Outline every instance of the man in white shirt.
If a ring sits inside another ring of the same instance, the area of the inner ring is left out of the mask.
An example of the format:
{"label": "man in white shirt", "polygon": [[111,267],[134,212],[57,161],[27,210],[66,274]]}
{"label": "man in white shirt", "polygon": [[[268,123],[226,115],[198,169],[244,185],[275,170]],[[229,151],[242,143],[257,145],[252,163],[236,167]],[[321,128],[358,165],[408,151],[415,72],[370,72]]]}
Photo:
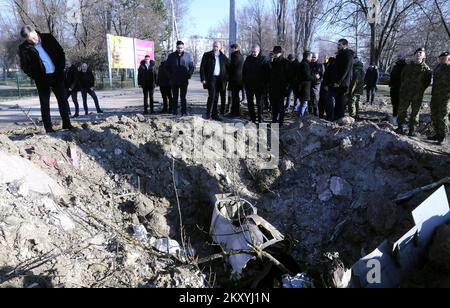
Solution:
{"label": "man in white shirt", "polygon": [[[220,95],[225,93],[228,80],[229,60],[222,52],[222,44],[216,41],[213,45],[213,50],[204,54],[201,62],[200,73],[201,81],[205,89],[208,89],[208,93],[209,95],[207,104],[206,119],[211,119],[219,121],[221,120],[218,114],[218,100]],[[225,110],[225,102],[223,99],[221,108],[224,114]]]}
{"label": "man in white shirt", "polygon": [[50,95],[52,90],[56,97],[63,124],[63,129],[73,129],[69,116],[69,108],[64,83],[65,54],[63,49],[54,37],[50,34],[42,34],[38,32],[32,27],[28,25],[21,28],[20,35],[25,40],[19,47],[19,54],[22,71],[35,81],[39,96],[41,107],[42,120],[47,133],[54,132],[52,125],[50,113]]}

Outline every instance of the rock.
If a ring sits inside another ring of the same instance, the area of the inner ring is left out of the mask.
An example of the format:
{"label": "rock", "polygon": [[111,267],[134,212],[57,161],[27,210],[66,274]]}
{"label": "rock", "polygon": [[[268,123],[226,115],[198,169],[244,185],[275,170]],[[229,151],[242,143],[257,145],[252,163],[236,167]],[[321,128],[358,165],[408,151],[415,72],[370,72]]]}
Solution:
{"label": "rock", "polygon": [[320,175],[315,179],[317,184],[316,187],[316,193],[318,194],[318,198],[323,202],[326,202],[332,199],[333,195],[329,188],[329,184],[330,176],[328,175]]}
{"label": "rock", "polygon": [[330,189],[334,196],[339,197],[343,197],[351,200],[353,191],[352,192],[352,187],[348,182],[341,178],[336,176],[331,178],[330,183]]}
{"label": "rock", "polygon": [[141,217],[146,217],[150,214],[155,210],[154,202],[152,200],[141,198],[140,198],[135,201],[135,210],[137,214]]}
{"label": "rock", "polygon": [[25,194],[27,188],[29,192],[43,195],[52,194],[56,196],[61,196],[65,194],[65,192],[63,188],[45,173],[31,162],[23,158],[17,156],[13,156],[2,151],[0,151],[0,184],[8,184],[19,180],[23,182],[19,188],[21,187],[21,192]]}
{"label": "rock", "polygon": [[355,119],[351,117],[347,116],[345,117],[344,117],[340,119],[336,122],[338,125],[345,126],[350,126],[354,124],[355,123]]}
{"label": "rock", "polygon": [[168,226],[166,218],[162,214],[158,213],[155,213],[151,215],[151,216],[148,220],[148,226],[150,229],[150,231],[154,231],[155,235],[159,237],[169,236],[170,232],[170,227]]}
{"label": "rock", "polygon": [[28,184],[22,180],[16,180],[8,185],[8,190],[12,195],[16,197],[20,197],[25,198],[30,194]]}
{"label": "rock", "polygon": [[136,116],[138,121],[142,123],[145,122],[146,122],[146,120],[145,116],[144,116],[141,114],[137,114]]}
{"label": "rock", "polygon": [[438,228],[434,237],[432,245],[429,252],[429,259],[432,264],[438,268],[445,271],[450,272],[450,265],[449,261],[450,253],[450,225],[446,224]]}
{"label": "rock", "polygon": [[344,138],[341,142],[341,148],[345,150],[348,150],[352,148],[352,143],[349,137]]}
{"label": "rock", "polygon": [[397,222],[398,213],[396,204],[386,198],[380,197],[374,195],[373,198],[369,198],[369,201],[367,205],[367,221],[370,226],[375,230],[377,234],[384,235],[389,235],[390,231],[394,228]]}
{"label": "rock", "polygon": [[303,149],[304,156],[305,155],[309,155],[317,151],[321,148],[321,142],[317,141],[319,142],[317,142],[310,144]]}
{"label": "rock", "polygon": [[319,194],[319,200],[323,202],[326,202],[332,199],[333,198],[333,194],[332,193],[329,189],[326,189],[326,190]]}
{"label": "rock", "polygon": [[148,233],[146,229],[143,225],[134,225],[133,228],[133,238],[138,241],[142,242],[146,242],[148,239]]}
{"label": "rock", "polygon": [[119,117],[117,116],[112,116],[107,118],[106,117],[105,122],[110,123],[115,123],[119,122]]}

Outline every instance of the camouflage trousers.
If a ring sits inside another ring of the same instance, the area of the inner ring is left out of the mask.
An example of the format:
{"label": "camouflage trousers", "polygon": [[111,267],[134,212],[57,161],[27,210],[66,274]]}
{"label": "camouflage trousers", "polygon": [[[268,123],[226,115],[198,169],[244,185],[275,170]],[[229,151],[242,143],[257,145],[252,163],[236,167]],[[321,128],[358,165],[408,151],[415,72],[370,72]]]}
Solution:
{"label": "camouflage trousers", "polygon": [[431,104],[431,108],[432,120],[436,135],[439,140],[443,140],[449,133],[449,122],[450,104],[450,100],[448,99],[437,98],[433,97]]}
{"label": "camouflage trousers", "polygon": [[355,95],[349,95],[348,104],[348,108],[349,116],[355,118],[359,117],[360,105],[360,101],[361,95],[357,94]]}
{"label": "camouflage trousers", "polygon": [[400,101],[398,113],[398,125],[403,126],[406,122],[409,107],[411,107],[411,113],[409,123],[409,127],[414,129],[419,125],[420,113],[423,101],[423,95],[417,96],[408,96],[401,93],[400,96]]}

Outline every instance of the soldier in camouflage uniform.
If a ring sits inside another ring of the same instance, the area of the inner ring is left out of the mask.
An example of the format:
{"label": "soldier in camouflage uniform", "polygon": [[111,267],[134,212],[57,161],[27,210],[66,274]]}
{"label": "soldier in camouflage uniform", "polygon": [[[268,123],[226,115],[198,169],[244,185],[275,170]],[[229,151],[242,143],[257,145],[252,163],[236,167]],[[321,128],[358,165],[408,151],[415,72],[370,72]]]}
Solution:
{"label": "soldier in camouflage uniform", "polygon": [[425,62],[425,48],[418,48],[415,53],[415,61],[407,64],[403,70],[401,77],[400,100],[398,120],[398,126],[397,133],[401,134],[405,134],[404,127],[403,127],[406,121],[409,106],[411,106],[412,111],[411,112],[409,124],[409,137],[415,137],[417,135],[415,130],[419,123],[420,110],[422,106],[424,93],[430,84],[432,76],[431,70]]}
{"label": "soldier in camouflage uniform", "polygon": [[450,111],[450,52],[445,52],[439,57],[440,63],[434,71],[432,96],[431,107],[431,111],[433,124],[436,134],[435,136],[429,138],[429,139],[438,141],[440,145],[447,144],[448,140],[447,138],[449,131],[448,127],[449,123],[448,115]]}
{"label": "soldier in camouflage uniform", "polygon": [[353,73],[351,85],[349,95],[348,111],[350,116],[356,118],[354,119],[359,119],[359,114],[360,106],[359,104],[361,96],[364,92],[364,75],[365,77],[364,67],[363,63],[360,61],[358,57],[354,57]]}

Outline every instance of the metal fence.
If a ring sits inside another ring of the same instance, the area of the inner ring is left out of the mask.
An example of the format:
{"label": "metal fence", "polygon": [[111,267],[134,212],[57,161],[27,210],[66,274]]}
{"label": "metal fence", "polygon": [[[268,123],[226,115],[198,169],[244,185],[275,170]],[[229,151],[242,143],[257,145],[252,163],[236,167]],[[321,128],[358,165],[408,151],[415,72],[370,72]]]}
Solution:
{"label": "metal fence", "polygon": [[[30,96],[36,96],[37,92],[35,84],[27,75],[20,71],[12,71],[14,72],[9,72],[5,75],[0,77],[0,101],[10,100]],[[112,89],[130,88],[134,88],[134,70],[128,70],[122,69],[120,70],[113,70]],[[109,75],[108,71],[95,71],[95,87],[100,90],[105,89],[110,89],[109,79]]]}

